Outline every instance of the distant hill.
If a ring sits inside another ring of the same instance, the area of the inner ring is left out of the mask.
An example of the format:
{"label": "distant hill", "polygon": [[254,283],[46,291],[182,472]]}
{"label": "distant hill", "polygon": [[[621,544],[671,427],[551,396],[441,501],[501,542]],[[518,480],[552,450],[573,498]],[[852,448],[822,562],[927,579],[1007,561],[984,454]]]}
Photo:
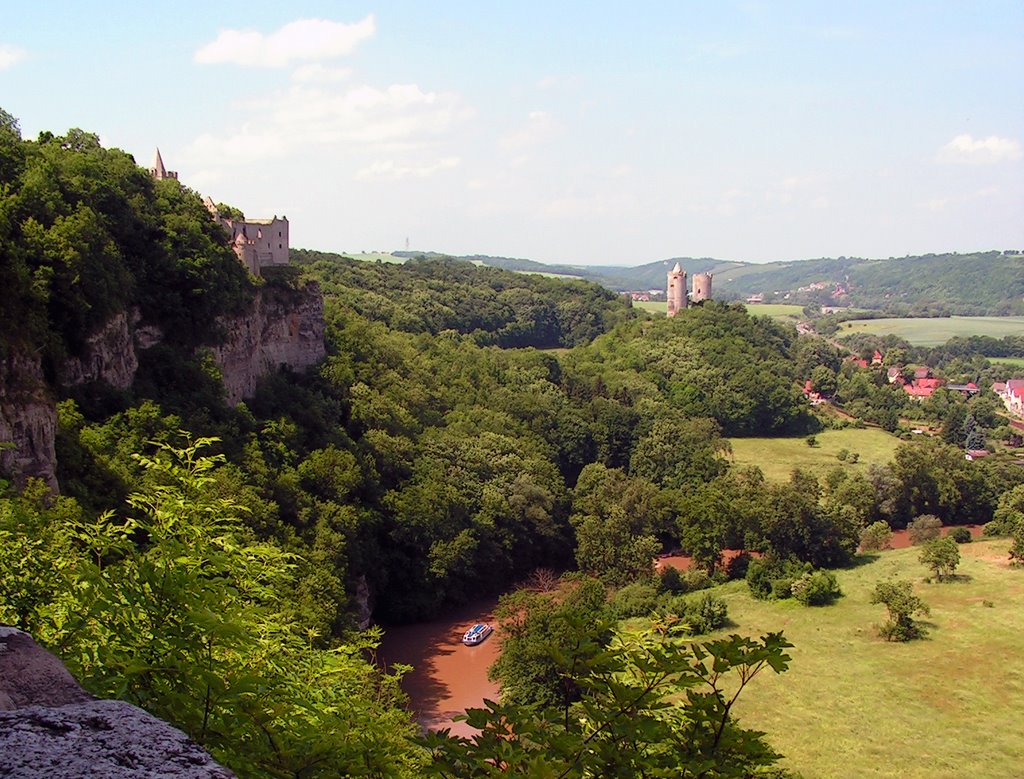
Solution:
{"label": "distant hill", "polygon": [[[713,272],[715,298],[741,299],[754,294],[763,294],[765,302],[783,301],[801,304],[845,306],[887,311],[897,314],[1024,315],[1024,255],[1016,251],[991,251],[966,254],[934,254],[885,259],[872,259],[845,257],[773,262],[761,264],[702,258],[673,257],[633,267],[547,264],[527,259],[473,255],[455,258],[513,271],[573,276],[592,281],[616,291],[661,290],[665,285],[665,274],[677,261],[688,274]],[[411,251],[394,253],[401,257],[439,257],[445,255]]]}

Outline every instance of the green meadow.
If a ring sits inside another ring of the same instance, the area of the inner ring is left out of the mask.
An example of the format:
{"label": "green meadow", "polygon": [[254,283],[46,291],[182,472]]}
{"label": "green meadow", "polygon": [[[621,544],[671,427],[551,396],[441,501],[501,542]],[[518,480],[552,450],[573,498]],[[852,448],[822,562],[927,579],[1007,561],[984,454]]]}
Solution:
{"label": "green meadow", "polygon": [[[962,558],[956,581],[927,583],[928,570],[918,561],[919,547],[861,556],[854,567],[835,572],[844,595],[832,606],[812,608],[790,601],[758,601],[751,598],[744,582],[733,582],[715,590],[727,602],[732,626],[723,632],[758,636],[780,629],[793,644],[791,669],[779,676],[767,670],[744,691],[737,710],[742,725],[766,732],[772,746],[786,756],[783,765],[806,779],[881,777],[908,779],[1000,778],[1021,776],[1024,735],[1020,720],[1024,696],[1024,608],[1024,570],[1007,566],[1007,540],[985,540],[959,546]],[[875,626],[885,620],[885,607],[868,602],[876,582],[892,577],[910,580],[932,613],[923,621],[929,633],[923,640],[889,644],[878,637]]]}
{"label": "green meadow", "polygon": [[746,304],[746,309],[749,314],[753,316],[767,316],[781,320],[795,322],[800,321],[806,318],[803,312],[803,307],[798,305],[784,304]]}
{"label": "green meadow", "polygon": [[402,264],[406,262],[408,258],[395,256],[389,253],[375,252],[359,252],[357,253],[343,253],[343,255],[352,259],[360,261],[375,262],[379,261],[382,262],[396,264]]}
{"label": "green meadow", "polygon": [[988,357],[989,361],[994,365],[1002,365],[1014,368],[1024,368],[1024,358],[1006,357]]}
{"label": "green meadow", "polygon": [[[810,471],[820,478],[837,466],[863,471],[872,463],[886,464],[891,461],[895,447],[902,442],[894,436],[878,428],[848,428],[840,430],[826,430],[815,434],[816,446],[808,446],[806,437],[792,438],[730,438],[733,463],[742,466],[758,466],[768,480],[779,482],[788,480],[795,467]],[[836,456],[843,449],[858,455],[857,462],[842,461]]]}
{"label": "green meadow", "polygon": [[1009,335],[1024,335],[1024,317],[954,317],[937,318],[895,318],[856,320],[841,323],[837,337],[863,332],[881,335],[895,335],[917,346],[938,346],[957,336],[984,335],[999,338]]}

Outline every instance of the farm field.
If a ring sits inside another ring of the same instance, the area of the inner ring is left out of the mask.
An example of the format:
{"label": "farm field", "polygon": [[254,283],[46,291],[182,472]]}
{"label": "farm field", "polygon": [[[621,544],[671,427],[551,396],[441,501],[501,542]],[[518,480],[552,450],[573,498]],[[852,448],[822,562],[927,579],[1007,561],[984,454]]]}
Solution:
{"label": "farm field", "polygon": [[406,262],[406,258],[395,256],[389,253],[373,252],[359,252],[355,253],[347,252],[340,252],[345,256],[355,260],[361,261],[374,262],[378,261],[395,264],[402,264]]}
{"label": "farm field", "polygon": [[802,306],[786,304],[746,304],[746,311],[752,316],[768,316],[777,319],[795,322],[805,319]]}
{"label": "farm field", "polygon": [[[812,471],[820,479],[837,466],[866,471],[871,463],[886,464],[890,462],[895,448],[901,441],[891,434],[876,428],[847,428],[840,430],[826,430],[816,434],[817,445],[813,447],[807,446],[806,437],[784,438],[732,438],[733,461],[736,465],[760,467],[767,480],[778,482],[787,481],[794,467]],[[839,460],[836,456],[842,448],[859,455],[857,462],[853,464]]]}
{"label": "farm field", "polygon": [[989,361],[994,365],[1003,365],[1015,368],[1020,368],[1024,369],[1024,358],[1004,357],[988,357]]}
{"label": "farm field", "polygon": [[[928,571],[918,561],[919,547],[861,556],[856,567],[835,572],[844,595],[833,606],[809,608],[792,601],[754,601],[743,582],[734,582],[714,590],[727,602],[732,625],[725,632],[756,636],[781,629],[792,644],[790,669],[780,676],[767,671],[749,686],[739,701],[737,713],[743,726],[765,731],[772,746],[787,757],[782,765],[809,779],[856,777],[939,779],[970,776],[992,779],[1020,776],[1020,755],[1024,753],[1024,735],[1019,722],[1020,701],[1024,699],[1024,656],[1019,643],[1024,626],[1024,570],[1007,567],[1008,540],[986,540],[962,545],[958,579],[947,583],[924,583]],[[894,576],[914,581],[915,591],[931,608],[926,639],[903,644],[883,642],[874,627],[885,619],[885,607],[868,603],[875,583]]]}
{"label": "farm field", "polygon": [[665,315],[667,312],[667,301],[633,301],[632,307],[655,314],[660,314]]}
{"label": "farm field", "polygon": [[984,335],[999,338],[1009,335],[1024,335],[1024,317],[954,317],[944,318],[896,318],[853,320],[842,323],[836,337],[864,332],[882,335],[895,335],[917,346],[938,346],[956,336]]}

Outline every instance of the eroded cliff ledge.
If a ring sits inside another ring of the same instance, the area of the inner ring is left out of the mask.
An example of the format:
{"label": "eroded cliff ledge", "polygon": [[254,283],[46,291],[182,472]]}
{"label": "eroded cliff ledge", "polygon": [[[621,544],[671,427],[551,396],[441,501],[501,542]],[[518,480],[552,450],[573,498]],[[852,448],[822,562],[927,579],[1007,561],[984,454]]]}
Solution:
{"label": "eroded cliff ledge", "polygon": [[[58,372],[56,387],[46,381],[38,354],[13,352],[0,360],[0,474],[10,474],[18,484],[31,477],[43,479],[52,489],[57,490],[55,440],[57,423],[56,400],[67,389],[89,383],[103,383],[120,390],[131,389],[139,363],[139,353],[162,341],[163,335],[156,326],[141,324],[136,312],[121,312],[89,338],[81,356],[67,360]],[[299,372],[315,365],[325,358],[323,300],[318,285],[310,284],[300,290],[265,287],[258,292],[248,314],[222,318],[210,325],[223,335],[219,344],[209,348],[222,373],[227,403],[232,405],[254,394],[259,380],[284,366]]]}

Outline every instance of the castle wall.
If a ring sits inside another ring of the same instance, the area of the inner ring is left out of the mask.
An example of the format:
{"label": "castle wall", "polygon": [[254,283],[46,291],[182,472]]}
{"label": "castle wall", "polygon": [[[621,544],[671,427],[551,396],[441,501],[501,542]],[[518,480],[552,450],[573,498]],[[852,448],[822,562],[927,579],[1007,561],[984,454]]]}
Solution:
{"label": "castle wall", "polygon": [[687,307],[686,272],[679,270],[677,265],[675,270],[669,272],[667,276],[667,294],[668,308],[667,315],[670,317],[675,316],[677,312]]}
{"label": "castle wall", "polygon": [[286,217],[280,218],[275,216],[271,219],[238,221],[222,218],[221,223],[231,236],[231,241],[237,255],[253,275],[261,275],[262,269],[267,267],[289,265],[289,224]]}
{"label": "castle wall", "polygon": [[694,273],[692,281],[692,302],[700,302],[712,299],[712,274],[708,273]]}

